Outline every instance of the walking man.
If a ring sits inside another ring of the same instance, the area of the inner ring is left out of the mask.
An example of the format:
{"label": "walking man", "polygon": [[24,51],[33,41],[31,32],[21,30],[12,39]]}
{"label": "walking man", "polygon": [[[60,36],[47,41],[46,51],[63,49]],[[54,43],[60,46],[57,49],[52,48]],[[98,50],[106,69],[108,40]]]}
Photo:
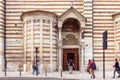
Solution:
{"label": "walking man", "polygon": [[70,58],[69,65],[69,73],[72,74],[73,69],[74,65],[74,61],[71,59]]}
{"label": "walking man", "polygon": [[119,63],[117,59],[115,59],[115,63],[113,67],[115,68],[114,71],[113,78],[115,78],[115,76],[116,70],[118,72],[119,76],[117,77],[120,77],[119,69],[120,71]]}

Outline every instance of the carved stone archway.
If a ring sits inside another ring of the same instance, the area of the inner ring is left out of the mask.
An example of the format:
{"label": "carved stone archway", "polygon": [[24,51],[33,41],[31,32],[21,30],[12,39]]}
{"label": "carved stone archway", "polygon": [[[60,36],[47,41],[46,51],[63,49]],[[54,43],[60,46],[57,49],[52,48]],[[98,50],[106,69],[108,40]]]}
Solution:
{"label": "carved stone archway", "polygon": [[[59,51],[58,50],[59,56],[59,69],[63,68],[62,67],[63,61],[63,50],[65,46],[64,45],[74,45],[73,48],[78,48],[78,52],[79,50],[78,54],[80,54],[80,47],[79,43],[82,43],[80,42],[82,37],[82,33],[84,30],[85,26],[86,18],[82,15],[75,9],[72,7],[70,8],[60,16],[59,15],[58,22],[59,37],[59,41],[58,39],[59,43],[59,47],[58,45]],[[76,28],[71,26],[76,26],[76,25],[70,23],[74,23],[78,25],[77,26],[79,26],[79,29],[73,29]],[[63,34],[64,30],[67,30],[67,33],[64,34],[66,36],[63,36]],[[78,30],[79,34],[74,33],[77,31],[72,31],[73,30]],[[63,28],[64,26],[68,26],[64,28]],[[71,34],[71,31],[73,32]],[[69,46],[67,46],[68,49]],[[75,37],[78,36],[80,37]],[[78,23],[75,23],[76,22]],[[70,27],[72,28],[69,28]],[[80,60],[79,61],[80,63]]]}

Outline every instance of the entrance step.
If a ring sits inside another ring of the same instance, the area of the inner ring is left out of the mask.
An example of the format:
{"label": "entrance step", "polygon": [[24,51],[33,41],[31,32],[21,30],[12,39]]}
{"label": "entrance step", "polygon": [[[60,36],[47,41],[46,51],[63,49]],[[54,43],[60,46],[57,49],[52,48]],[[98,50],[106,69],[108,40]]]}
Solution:
{"label": "entrance step", "polygon": [[85,66],[81,68],[80,69],[81,72],[86,72],[87,71],[87,67]]}

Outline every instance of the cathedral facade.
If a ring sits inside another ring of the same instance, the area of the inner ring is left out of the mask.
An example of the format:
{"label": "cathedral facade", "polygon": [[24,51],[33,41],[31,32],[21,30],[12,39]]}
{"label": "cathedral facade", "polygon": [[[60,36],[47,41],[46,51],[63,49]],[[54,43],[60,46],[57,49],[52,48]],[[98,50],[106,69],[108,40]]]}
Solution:
{"label": "cathedral facade", "polygon": [[[108,69],[112,69],[113,67],[113,63],[115,58],[120,58],[120,5],[120,1],[118,0],[23,0],[0,0],[0,17],[0,53],[0,69],[3,70],[6,68],[6,70],[10,71],[14,71],[18,70],[20,66],[21,66],[24,71],[29,71],[32,69],[32,65],[33,61],[39,60],[40,66],[40,70],[44,70],[45,67],[48,71],[57,71],[61,69],[65,70],[64,71],[68,69],[67,67],[67,63],[66,63],[68,59],[73,59],[75,66],[75,70],[79,71],[81,70],[85,70],[89,59],[94,59],[97,65],[97,70],[103,69],[103,52],[105,55],[105,65]],[[103,35],[104,31],[107,31],[107,49],[103,51]]]}

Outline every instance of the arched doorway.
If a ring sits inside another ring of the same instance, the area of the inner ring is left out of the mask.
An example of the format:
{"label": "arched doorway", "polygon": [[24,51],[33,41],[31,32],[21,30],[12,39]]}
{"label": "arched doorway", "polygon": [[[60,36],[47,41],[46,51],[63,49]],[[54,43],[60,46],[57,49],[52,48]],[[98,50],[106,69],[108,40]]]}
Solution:
{"label": "arched doorway", "polygon": [[80,24],[78,20],[74,18],[68,18],[63,22],[62,29],[62,38],[63,52],[63,70],[68,70],[67,61],[69,59],[73,59],[75,66],[74,70],[79,70],[79,46],[80,32]]}

